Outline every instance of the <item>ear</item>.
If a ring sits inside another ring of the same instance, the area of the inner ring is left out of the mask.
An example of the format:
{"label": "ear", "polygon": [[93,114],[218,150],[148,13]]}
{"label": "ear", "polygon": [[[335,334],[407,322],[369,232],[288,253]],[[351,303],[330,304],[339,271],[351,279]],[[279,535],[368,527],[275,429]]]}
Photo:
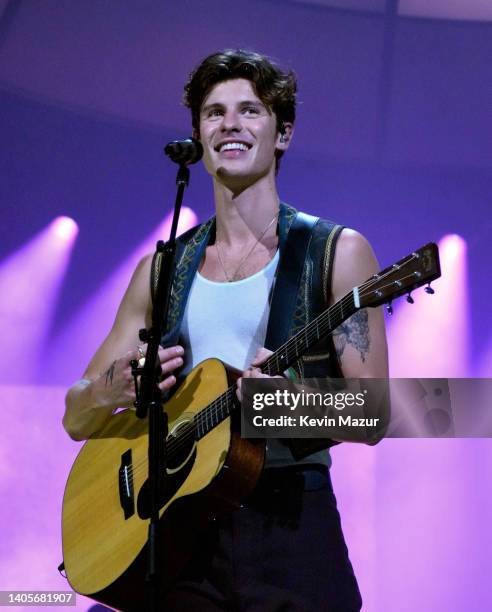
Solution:
{"label": "ear", "polygon": [[288,148],[292,139],[294,131],[294,125],[289,122],[285,122],[283,125],[284,130],[283,133],[278,132],[277,136],[276,149],[283,151],[286,151]]}
{"label": "ear", "polygon": [[198,129],[193,128],[192,133],[192,138],[196,140],[200,141],[200,134]]}

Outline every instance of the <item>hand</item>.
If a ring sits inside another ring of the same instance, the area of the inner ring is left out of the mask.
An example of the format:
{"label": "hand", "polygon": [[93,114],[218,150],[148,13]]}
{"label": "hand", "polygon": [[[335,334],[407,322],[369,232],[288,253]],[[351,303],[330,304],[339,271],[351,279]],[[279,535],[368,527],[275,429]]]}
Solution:
{"label": "hand", "polygon": [[237,387],[236,394],[239,400],[242,401],[241,389],[242,379],[245,378],[283,378],[279,375],[273,377],[263,373],[259,366],[267,360],[273,353],[273,352],[261,346],[258,350],[250,366],[243,373],[242,377],[237,379]]}
{"label": "hand", "polygon": [[[127,407],[132,406],[136,398],[134,380],[130,363],[133,359],[139,361],[146,352],[146,347],[142,346],[136,349],[129,351],[122,357],[114,361],[108,369],[97,379],[93,383],[93,394],[97,399],[96,403],[100,405],[111,406],[115,409],[121,407]],[[160,347],[158,351],[158,356],[161,368],[162,376],[158,386],[161,391],[168,391],[176,382],[176,377],[171,373],[183,365],[183,358],[184,348],[178,345],[164,349]]]}

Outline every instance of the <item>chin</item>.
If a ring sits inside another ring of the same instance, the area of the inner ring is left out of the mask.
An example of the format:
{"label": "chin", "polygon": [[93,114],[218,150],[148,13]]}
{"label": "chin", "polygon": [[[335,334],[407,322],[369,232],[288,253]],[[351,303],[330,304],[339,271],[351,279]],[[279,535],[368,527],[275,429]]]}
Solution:
{"label": "chin", "polygon": [[266,168],[261,170],[243,167],[233,167],[223,165],[217,168],[215,175],[217,179],[223,181],[223,180],[232,181],[237,180],[242,182],[246,180],[248,182],[253,183],[268,175],[270,171],[270,168]]}

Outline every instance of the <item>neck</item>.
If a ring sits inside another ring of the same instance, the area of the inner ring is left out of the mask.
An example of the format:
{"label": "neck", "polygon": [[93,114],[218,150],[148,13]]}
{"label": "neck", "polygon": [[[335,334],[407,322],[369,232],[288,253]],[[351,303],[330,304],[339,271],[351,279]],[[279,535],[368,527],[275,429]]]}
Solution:
{"label": "neck", "polygon": [[[274,178],[269,176],[240,191],[234,191],[222,183],[214,180],[217,231],[217,240],[229,246],[233,244],[238,245],[247,243],[261,235],[271,220],[279,213],[279,199]],[[272,227],[268,229],[267,235],[276,234],[276,224],[272,222]]]}

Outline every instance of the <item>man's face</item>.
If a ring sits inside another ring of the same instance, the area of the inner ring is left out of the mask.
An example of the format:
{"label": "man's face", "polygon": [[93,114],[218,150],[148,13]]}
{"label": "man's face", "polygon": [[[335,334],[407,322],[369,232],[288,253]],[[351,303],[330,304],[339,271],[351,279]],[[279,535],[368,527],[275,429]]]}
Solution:
{"label": "man's face", "polygon": [[277,131],[276,116],[261,101],[255,93],[251,82],[241,78],[222,82],[214,86],[203,102],[200,114],[200,137],[204,150],[204,163],[208,172],[220,182],[233,188],[237,187],[244,188],[271,173],[274,177],[275,169],[275,148],[286,150],[288,142],[280,142],[280,135]]}

